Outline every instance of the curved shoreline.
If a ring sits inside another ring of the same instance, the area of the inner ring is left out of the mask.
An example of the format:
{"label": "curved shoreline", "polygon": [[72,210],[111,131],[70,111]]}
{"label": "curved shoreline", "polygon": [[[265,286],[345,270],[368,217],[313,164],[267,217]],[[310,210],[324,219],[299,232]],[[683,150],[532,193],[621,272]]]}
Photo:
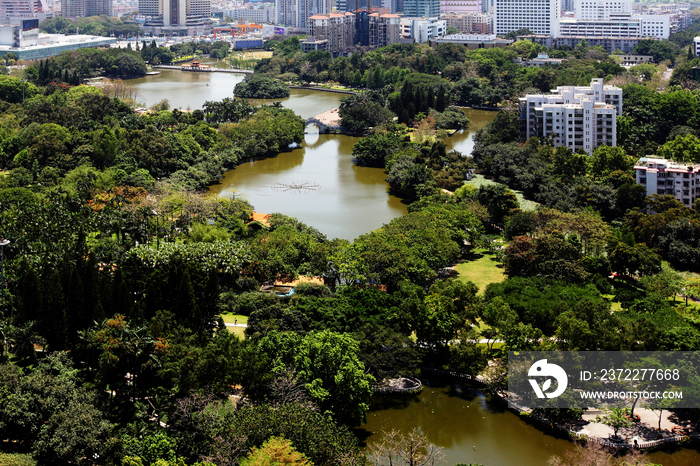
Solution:
{"label": "curved shoreline", "polygon": [[[493,399],[505,405],[507,410],[518,415],[519,419],[547,430],[553,430],[564,435],[571,441],[593,442],[605,447],[617,450],[658,450],[668,446],[679,446],[691,440],[700,440],[700,433],[695,433],[684,435],[676,435],[656,440],[652,440],[633,444],[625,442],[613,442],[605,438],[591,436],[573,431],[566,427],[541,416],[523,415],[526,411],[522,408],[509,402],[506,396],[499,392],[487,392],[479,388],[472,389],[485,395],[491,395]],[[440,376],[466,380],[485,387],[487,381],[481,377],[457,372],[424,367],[420,367],[421,377],[427,372]]]}

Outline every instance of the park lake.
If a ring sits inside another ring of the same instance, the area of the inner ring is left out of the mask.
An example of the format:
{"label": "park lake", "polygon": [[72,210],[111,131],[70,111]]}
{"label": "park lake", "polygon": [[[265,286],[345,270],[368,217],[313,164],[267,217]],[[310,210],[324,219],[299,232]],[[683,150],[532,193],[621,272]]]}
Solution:
{"label": "park lake", "polygon": [[[357,138],[343,135],[307,134],[302,146],[273,157],[244,163],[227,172],[221,182],[209,188],[212,194],[228,196],[234,194],[247,198],[260,213],[278,212],[295,217],[325,233],[330,238],[337,237],[351,240],[374,229],[407,212],[406,204],[391,194],[382,169],[357,166],[352,162],[351,149]],[[432,442],[444,449],[446,465],[452,466],[458,463],[482,463],[486,466],[544,466],[551,455],[560,455],[574,447],[568,440],[553,437],[525,422],[501,404],[461,386],[432,382],[419,395],[375,396],[366,424],[357,430],[358,436],[371,446],[380,439],[383,431],[398,430],[406,433],[415,427]],[[168,98],[171,108],[200,109],[204,102],[232,97],[235,84],[243,79],[243,75],[224,73],[190,73],[163,69],[161,74],[129,81],[139,93],[139,100],[149,106]],[[340,105],[341,94],[293,89],[290,97],[281,100],[283,105],[306,119]],[[495,113],[476,110],[465,110],[471,122],[469,128],[445,140],[447,147],[469,155],[473,147],[473,133],[494,118]],[[700,464],[700,454],[696,449],[678,448],[651,454],[651,459],[666,466],[688,466]],[[308,182],[319,188],[311,190],[273,190],[274,184],[291,184],[295,182]]]}

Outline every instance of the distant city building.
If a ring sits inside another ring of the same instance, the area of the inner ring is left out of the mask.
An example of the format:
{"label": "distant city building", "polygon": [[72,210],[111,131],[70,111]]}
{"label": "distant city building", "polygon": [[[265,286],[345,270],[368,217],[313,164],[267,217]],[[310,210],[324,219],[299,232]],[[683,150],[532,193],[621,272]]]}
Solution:
{"label": "distant city building", "polygon": [[632,0],[574,0],[574,18],[581,20],[609,20],[611,14],[620,13],[632,13]]}
{"label": "distant city building", "polygon": [[504,35],[510,32],[522,29],[528,29],[535,34],[544,34],[558,37],[559,33],[560,0],[550,0],[546,1],[538,0],[496,0],[495,5],[494,27],[497,34]]}
{"label": "distant city building", "polygon": [[328,51],[329,49],[329,42],[327,39],[319,40],[316,39],[312,36],[308,36],[299,43],[303,52],[307,53],[315,50]]}
{"label": "distant city building", "polygon": [[620,58],[622,65],[633,65],[645,63],[654,63],[654,57],[649,55],[645,55],[625,54],[619,55],[615,55]]}
{"label": "distant city building", "polygon": [[549,48],[567,46],[574,48],[584,39],[590,47],[602,47],[606,52],[611,53],[618,50],[628,54],[633,53],[634,49],[644,37],[628,37],[624,38],[616,37],[601,37],[579,36],[554,37],[547,35],[524,35],[516,37],[519,40],[527,39],[531,41],[545,46]]}
{"label": "distant city building", "polygon": [[309,18],[307,28],[308,34],[318,40],[328,40],[328,50],[332,51],[336,51],[354,46],[355,32],[355,14],[348,12],[343,13],[333,13],[322,15],[314,15]]}
{"label": "distant city building", "polygon": [[359,46],[368,47],[370,44],[370,37],[369,12],[365,10],[364,11],[360,10],[361,11],[354,11],[355,17],[355,35],[354,44]]}
{"label": "distant city building", "polygon": [[0,20],[2,24],[11,25],[22,25],[18,22],[23,19],[31,19],[36,18],[40,21],[54,16],[45,0],[0,0]]}
{"label": "distant city building", "polygon": [[428,18],[433,17],[439,17],[440,13],[440,0],[404,0],[404,16],[409,17],[424,17]]}
{"label": "distant city building", "polygon": [[603,78],[594,78],[589,86],[559,86],[548,95],[528,95],[519,99],[520,125],[520,138],[522,142],[532,137],[550,137],[555,147],[565,146],[574,151],[582,149],[590,155],[595,148],[603,145],[616,146],[616,116],[622,114],[622,89],[604,84]]}
{"label": "distant city building", "polygon": [[390,44],[398,43],[401,37],[400,32],[400,16],[393,14],[388,14],[372,13],[368,15],[369,19],[369,47],[383,47]]}
{"label": "distant city building", "polygon": [[319,14],[330,14],[334,3],[330,0],[276,0],[275,5],[275,18],[276,24],[281,25],[294,27],[306,30],[308,26],[308,21],[309,17]]}
{"label": "distant city building", "polygon": [[401,34],[401,38],[406,39],[412,39],[417,43],[423,43],[429,41],[431,39],[446,35],[446,21],[435,18],[407,18],[405,17],[400,19]]}
{"label": "distant city building", "polygon": [[262,24],[263,23],[275,23],[275,9],[274,4],[268,4],[262,7],[252,3],[248,3],[241,6],[225,9],[221,11],[224,18],[230,18],[236,20],[240,20],[252,23]]}
{"label": "distant city building", "polygon": [[54,56],[66,51],[71,51],[83,48],[107,47],[116,42],[115,38],[84,35],[40,34],[38,27],[39,19],[25,19],[22,25],[10,25],[0,26],[0,56],[12,51],[19,59],[34,60]]}
{"label": "distant city building", "polygon": [[610,20],[579,20],[566,18],[560,19],[560,37],[578,36],[585,37],[615,37],[619,38],[640,37],[644,37],[662,39],[668,39],[670,32],[669,16],[653,16],[648,17],[638,16],[632,16],[629,14],[616,14],[610,16]]}
{"label": "distant city building", "polygon": [[167,1],[159,0],[139,0],[139,13],[146,16],[146,22],[144,26],[146,30],[155,34],[166,31],[175,31],[188,34],[201,33],[207,25],[211,15],[211,0],[171,0]]}
{"label": "distant city building", "polygon": [[482,0],[440,0],[440,13],[482,13]]}
{"label": "distant city building", "polygon": [[490,15],[481,13],[463,14],[443,13],[440,17],[441,20],[446,20],[446,27],[454,27],[460,31],[475,34],[491,34],[493,29],[493,17]]}
{"label": "distant city building", "polygon": [[434,47],[442,43],[448,43],[462,45],[468,49],[472,50],[497,47],[502,48],[512,44],[514,41],[510,39],[499,39],[496,34],[453,34],[429,40],[431,47]]}
{"label": "distant city building", "polygon": [[104,15],[112,16],[113,12],[113,4],[112,0],[61,0],[61,15],[65,17],[74,18]]}
{"label": "distant city building", "polygon": [[527,67],[542,67],[547,65],[554,66],[559,65],[567,59],[561,58],[550,58],[548,54],[539,54],[536,58],[530,59],[523,59],[519,57],[513,60],[513,62],[522,66]]}
{"label": "distant city building", "polygon": [[647,156],[639,159],[634,168],[636,173],[636,183],[645,187],[648,197],[654,194],[663,195],[671,195],[688,207],[692,207],[693,203],[700,198],[700,165],[677,162],[659,157]]}

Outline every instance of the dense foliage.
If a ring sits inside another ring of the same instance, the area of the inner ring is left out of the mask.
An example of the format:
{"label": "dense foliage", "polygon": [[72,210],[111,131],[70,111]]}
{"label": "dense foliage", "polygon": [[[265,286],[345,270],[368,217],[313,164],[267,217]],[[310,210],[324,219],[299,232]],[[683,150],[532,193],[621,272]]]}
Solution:
{"label": "dense foliage", "polygon": [[289,97],[290,92],[289,88],[285,83],[263,75],[248,75],[245,80],[237,84],[234,89],[235,96],[241,98],[268,99]]}
{"label": "dense foliage", "polygon": [[[129,465],[252,464],[274,457],[296,464],[343,465],[368,463],[350,427],[365,420],[374,386],[390,378],[417,374],[421,366],[486,375],[490,388],[503,388],[503,358],[508,350],[700,350],[697,309],[676,300],[676,295],[700,296],[700,281],[673,269],[697,271],[700,255],[700,209],[679,203],[670,196],[648,196],[632,176],[635,157],[654,152],[693,161],[700,160],[696,92],[676,87],[657,93],[643,77],[655,70],[624,71],[608,54],[586,45],[549,53],[570,58],[556,70],[519,67],[512,58],[536,56],[544,48],[523,40],[505,49],[468,50],[452,46],[393,45],[382,50],[333,59],[326,51],[301,54],[297,38],[270,43],[275,56],[261,62],[246,86],[268,83],[279,75],[292,73],[307,81],[332,80],[372,89],[342,102],[343,124],[370,132],[352,148],[356,162],[385,169],[391,189],[410,202],[409,213],[351,241],[328,238],[319,231],[283,214],[273,214],[264,222],[252,221],[253,207],[243,199],[207,197],[195,191],[219,180],[224,170],[252,157],[276,155],[302,140],[304,120],[278,105],[255,107],[240,98],[208,103],[192,112],[162,110],[139,116],[105,87],[70,86],[78,79],[112,71],[121,57],[132,65],[165,60],[191,49],[170,51],[151,43],[132,51],[81,51],[39,62],[26,69],[31,84],[9,76],[0,77],[0,237],[11,240],[4,250],[6,288],[0,303],[0,437],[41,464],[104,463]],[[634,84],[626,85],[618,148],[600,147],[590,156],[535,139],[519,143],[517,113],[505,107],[477,136],[472,159],[444,147],[445,129],[465,126],[466,116],[451,104],[493,106],[533,88],[544,90],[560,84],[587,84],[593,76],[614,79],[634,76]],[[479,287],[453,272],[452,265],[475,258],[475,248],[492,251],[507,278]],[[286,297],[259,291],[263,283],[301,278],[315,277]],[[223,323],[246,317],[245,339],[237,337]],[[551,413],[552,420],[576,420],[581,410]],[[534,211],[521,201],[523,195],[541,204]]]}

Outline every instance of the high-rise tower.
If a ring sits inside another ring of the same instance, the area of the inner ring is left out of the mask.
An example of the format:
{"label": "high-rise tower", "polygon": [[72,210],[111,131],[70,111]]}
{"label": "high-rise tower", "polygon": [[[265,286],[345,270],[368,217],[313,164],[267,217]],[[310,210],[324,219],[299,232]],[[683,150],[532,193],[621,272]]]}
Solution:
{"label": "high-rise tower", "polygon": [[403,9],[405,17],[439,17],[440,13],[440,0],[404,0],[404,7]]}

